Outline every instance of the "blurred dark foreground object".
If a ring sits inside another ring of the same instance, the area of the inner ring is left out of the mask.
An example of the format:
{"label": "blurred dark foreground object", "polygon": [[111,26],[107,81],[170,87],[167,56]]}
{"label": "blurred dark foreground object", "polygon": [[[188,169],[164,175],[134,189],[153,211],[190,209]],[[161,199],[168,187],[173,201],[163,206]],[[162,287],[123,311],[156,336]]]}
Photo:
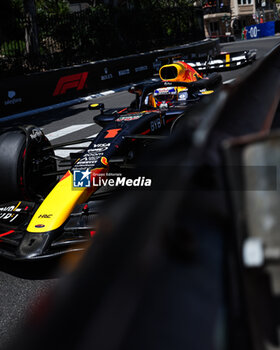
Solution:
{"label": "blurred dark foreground object", "polygon": [[[16,337],[11,349],[100,349],[104,350],[153,349],[169,350],[180,349],[202,350],[209,349],[270,349],[279,345],[277,334],[279,320],[274,317],[279,308],[279,303],[273,302],[265,270],[248,272],[242,261],[241,248],[248,232],[244,229],[247,220],[236,210],[236,201],[231,200],[233,191],[227,191],[228,186],[234,186],[227,173],[225,165],[233,163],[229,151],[234,144],[233,140],[227,146],[224,157],[220,147],[226,140],[238,138],[254,133],[258,135],[269,134],[271,129],[279,129],[280,65],[280,45],[273,50],[242,79],[229,87],[225,87],[202,105],[195,108],[177,122],[173,137],[169,139],[157,150],[143,157],[141,165],[147,168],[152,164],[152,173],[163,166],[176,166],[177,171],[166,175],[166,190],[127,192],[112,200],[107,211],[100,220],[99,229],[85,255],[73,273],[62,280],[60,285],[46,299],[41,301],[41,306],[32,312],[21,334]],[[180,184],[181,191],[168,190],[171,183]],[[237,200],[238,205],[244,200],[242,194]]]}

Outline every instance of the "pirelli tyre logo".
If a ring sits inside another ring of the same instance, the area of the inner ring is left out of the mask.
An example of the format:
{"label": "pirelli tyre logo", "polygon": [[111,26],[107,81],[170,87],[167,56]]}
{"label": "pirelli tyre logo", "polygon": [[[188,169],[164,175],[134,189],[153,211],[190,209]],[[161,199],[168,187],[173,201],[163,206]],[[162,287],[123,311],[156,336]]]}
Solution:
{"label": "pirelli tyre logo", "polygon": [[80,73],[66,76],[60,78],[55,89],[53,93],[53,96],[61,95],[64,94],[70,89],[76,88],[77,91],[81,90],[85,87],[85,83],[88,75],[88,72],[82,72],[84,73]]}

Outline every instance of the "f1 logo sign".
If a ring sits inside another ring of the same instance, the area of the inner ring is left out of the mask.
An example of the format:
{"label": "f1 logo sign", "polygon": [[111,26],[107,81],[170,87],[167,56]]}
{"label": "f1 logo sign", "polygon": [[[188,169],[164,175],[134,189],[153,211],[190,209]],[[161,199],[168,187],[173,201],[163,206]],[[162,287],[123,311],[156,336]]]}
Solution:
{"label": "f1 logo sign", "polygon": [[55,89],[53,93],[53,96],[62,95],[60,94],[65,94],[67,90],[74,88],[76,88],[76,90],[81,90],[84,88],[85,84],[88,74],[88,72],[84,72],[82,73],[75,74],[73,75],[65,76],[59,79],[59,80]]}

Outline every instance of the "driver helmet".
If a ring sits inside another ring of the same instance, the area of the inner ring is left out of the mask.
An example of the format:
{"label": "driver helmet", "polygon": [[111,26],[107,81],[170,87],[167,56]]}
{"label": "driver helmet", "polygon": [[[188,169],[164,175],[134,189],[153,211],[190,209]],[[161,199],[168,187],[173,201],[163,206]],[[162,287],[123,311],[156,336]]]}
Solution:
{"label": "driver helmet", "polygon": [[155,90],[154,93],[154,97],[156,104],[157,107],[162,107],[160,106],[165,105],[167,107],[171,106],[175,103],[174,102],[178,101],[178,93],[175,87],[167,87],[165,88],[160,88]]}

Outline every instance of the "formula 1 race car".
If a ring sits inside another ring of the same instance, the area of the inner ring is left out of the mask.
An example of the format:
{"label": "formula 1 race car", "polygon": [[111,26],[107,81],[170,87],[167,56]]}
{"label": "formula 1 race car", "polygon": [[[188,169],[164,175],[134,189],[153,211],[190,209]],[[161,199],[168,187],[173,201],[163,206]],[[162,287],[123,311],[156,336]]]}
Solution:
{"label": "formula 1 race car", "polygon": [[[193,68],[182,62],[162,67],[160,73],[163,81],[147,84],[133,85],[128,91],[136,95],[130,107],[104,110],[104,104],[91,104],[88,109],[100,109],[100,114],[94,117],[94,121],[103,128],[87,149],[82,153],[73,153],[71,158],[63,159],[55,156],[54,149],[74,146],[83,140],[78,140],[74,142],[52,146],[40,129],[32,126],[3,130],[0,136],[0,162],[2,171],[0,178],[1,202],[5,200],[5,204],[0,205],[0,256],[18,260],[47,258],[83,248],[79,245],[88,240],[95,232],[95,220],[105,197],[104,193],[95,192],[106,183],[106,174],[117,168],[118,172],[131,164],[143,146],[162,138],[159,134],[170,129],[173,121],[191,106],[197,103],[205,94],[212,93],[221,83],[221,76],[217,73],[212,75],[207,79],[203,79]],[[58,175],[65,175],[57,181]],[[120,178],[120,186],[125,181]],[[17,202],[11,200],[23,199]]]}

